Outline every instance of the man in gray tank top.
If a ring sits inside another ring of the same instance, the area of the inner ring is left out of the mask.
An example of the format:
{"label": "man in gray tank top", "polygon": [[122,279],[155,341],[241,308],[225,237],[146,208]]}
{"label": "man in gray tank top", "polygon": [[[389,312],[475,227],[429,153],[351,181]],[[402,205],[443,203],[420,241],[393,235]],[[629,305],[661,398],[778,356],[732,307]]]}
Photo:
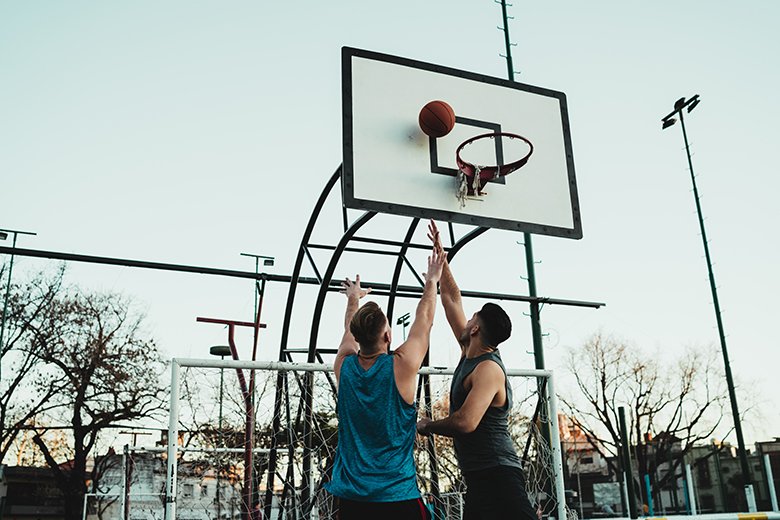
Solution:
{"label": "man in gray tank top", "polygon": [[[418,433],[425,435],[437,434],[452,437],[459,465],[467,485],[463,520],[512,519],[537,520],[537,515],[527,496],[521,462],[508,431],[508,415],[512,405],[512,393],[497,346],[511,335],[511,322],[505,311],[497,304],[487,303],[468,320],[464,314],[460,291],[445,260],[440,283],[441,299],[447,319],[461,349],[461,357],[453,378],[450,396],[450,415],[446,418],[434,421],[424,418],[417,423]],[[435,223],[429,224],[429,237],[434,243],[434,249],[444,252]]]}

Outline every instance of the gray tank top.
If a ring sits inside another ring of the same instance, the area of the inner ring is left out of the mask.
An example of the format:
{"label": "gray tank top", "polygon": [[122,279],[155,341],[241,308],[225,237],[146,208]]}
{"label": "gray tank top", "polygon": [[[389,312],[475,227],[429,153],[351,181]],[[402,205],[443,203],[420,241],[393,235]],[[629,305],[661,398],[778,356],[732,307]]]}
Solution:
{"label": "gray tank top", "polygon": [[503,407],[489,407],[475,430],[471,433],[454,437],[454,446],[459,464],[463,472],[476,471],[498,466],[522,467],[521,462],[508,431],[508,416],[512,406],[512,390],[506,375],[506,370],[498,352],[494,351],[471,359],[462,357],[454,373],[451,387],[450,406],[450,415],[458,410],[464,403],[468,394],[463,387],[463,381],[481,362],[490,361],[496,362],[504,372],[507,400]]}

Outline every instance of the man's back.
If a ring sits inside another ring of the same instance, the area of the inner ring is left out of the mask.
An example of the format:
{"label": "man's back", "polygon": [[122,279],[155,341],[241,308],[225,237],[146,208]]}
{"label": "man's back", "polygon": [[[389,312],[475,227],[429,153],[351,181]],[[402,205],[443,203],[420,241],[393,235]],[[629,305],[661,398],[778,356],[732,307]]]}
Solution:
{"label": "man's back", "polygon": [[331,482],[325,487],[334,495],[350,499],[377,502],[393,502],[419,498],[420,494],[416,484],[413,451],[415,433],[416,407],[405,402],[398,391],[393,368],[393,356],[382,353],[368,370],[361,367],[357,354],[346,357],[341,367],[338,395],[339,441]]}

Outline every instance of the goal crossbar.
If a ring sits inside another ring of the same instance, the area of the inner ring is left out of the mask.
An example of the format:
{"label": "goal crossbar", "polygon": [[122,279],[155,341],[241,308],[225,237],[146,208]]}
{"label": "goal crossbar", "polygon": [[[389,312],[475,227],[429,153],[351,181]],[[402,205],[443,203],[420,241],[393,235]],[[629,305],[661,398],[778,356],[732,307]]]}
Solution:
{"label": "goal crossbar", "polygon": [[[166,509],[166,518],[176,518],[177,474],[177,453],[179,449],[176,441],[179,431],[178,425],[179,417],[179,390],[180,368],[185,367],[193,367],[223,369],[241,369],[286,372],[333,372],[333,365],[329,364],[268,361],[218,360],[194,358],[171,358],[171,379],[167,458]],[[553,371],[533,369],[506,369],[507,376],[534,377],[545,379],[549,398],[550,442],[552,471],[554,476],[557,511],[558,519],[566,519],[562,458],[557,411],[557,399],[553,379]],[[417,372],[421,375],[453,375],[455,369],[450,367],[423,367]]]}

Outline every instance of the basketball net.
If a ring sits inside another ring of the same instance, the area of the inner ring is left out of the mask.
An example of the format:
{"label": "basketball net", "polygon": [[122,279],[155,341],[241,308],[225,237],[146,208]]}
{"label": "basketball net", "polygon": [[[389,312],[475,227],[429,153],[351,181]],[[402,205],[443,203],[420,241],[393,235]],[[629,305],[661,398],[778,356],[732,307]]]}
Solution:
{"label": "basketball net", "polygon": [[[473,200],[482,201],[486,194],[481,191],[483,185],[480,177],[480,173],[484,166],[479,165],[475,165],[475,170],[473,180],[468,177],[462,169],[458,169],[457,182],[456,197],[460,203],[461,210],[466,206],[466,200]],[[497,179],[500,175],[500,166],[499,164],[492,179]],[[473,195],[469,195],[470,187]],[[469,181],[471,181],[471,186],[469,187]]]}

